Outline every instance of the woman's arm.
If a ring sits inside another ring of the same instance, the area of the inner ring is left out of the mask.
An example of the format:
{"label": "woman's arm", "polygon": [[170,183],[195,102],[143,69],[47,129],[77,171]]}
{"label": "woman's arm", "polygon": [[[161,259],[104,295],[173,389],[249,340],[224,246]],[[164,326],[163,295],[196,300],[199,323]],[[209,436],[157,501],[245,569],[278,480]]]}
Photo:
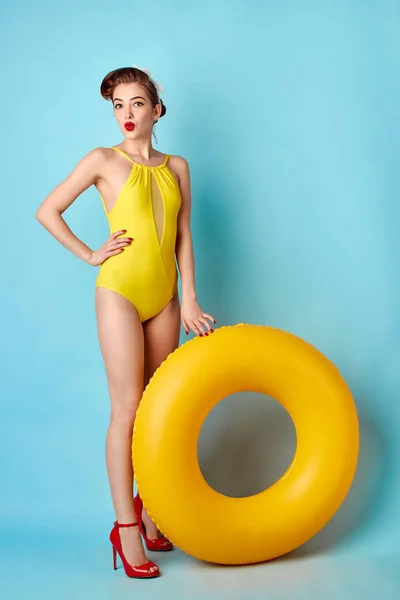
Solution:
{"label": "woman's arm", "polygon": [[179,179],[179,184],[182,200],[180,209],[178,215],[176,249],[175,248],[182,284],[182,295],[181,320],[187,335],[190,328],[198,335],[202,336],[214,332],[208,321],[216,322],[213,316],[204,312],[198,303],[195,286],[194,265],[194,256],[190,224],[191,202],[191,191],[189,166],[186,160],[181,157],[175,157],[180,159],[175,162]]}
{"label": "woman's arm", "polygon": [[182,284],[182,301],[196,299],[197,297],[195,287],[194,264],[194,256],[190,224],[191,208],[191,193],[190,174],[188,162],[183,157],[177,157],[179,161],[176,160],[176,166],[179,177],[179,184],[181,195],[181,206],[178,214],[177,229],[176,253]]}
{"label": "woman's arm", "polygon": [[93,252],[90,248],[74,235],[62,217],[62,213],[76,200],[79,195],[97,181],[104,167],[105,157],[105,150],[101,148],[96,148],[87,154],[77,165],[74,169],[45,199],[39,207],[36,213],[35,217],[61,244],[75,255],[90,264]]}

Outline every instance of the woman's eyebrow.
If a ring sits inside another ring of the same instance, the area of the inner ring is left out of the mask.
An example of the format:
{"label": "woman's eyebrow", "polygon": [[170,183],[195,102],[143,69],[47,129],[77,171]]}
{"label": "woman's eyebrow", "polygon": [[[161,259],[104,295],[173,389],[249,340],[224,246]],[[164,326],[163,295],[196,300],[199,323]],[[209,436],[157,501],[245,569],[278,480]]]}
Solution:
{"label": "woman's eyebrow", "polygon": [[[146,100],[142,97],[140,96],[136,96],[129,99],[132,100],[137,98],[140,98],[144,100]],[[122,99],[118,98],[114,98],[114,101],[119,100],[119,101],[123,101]]]}

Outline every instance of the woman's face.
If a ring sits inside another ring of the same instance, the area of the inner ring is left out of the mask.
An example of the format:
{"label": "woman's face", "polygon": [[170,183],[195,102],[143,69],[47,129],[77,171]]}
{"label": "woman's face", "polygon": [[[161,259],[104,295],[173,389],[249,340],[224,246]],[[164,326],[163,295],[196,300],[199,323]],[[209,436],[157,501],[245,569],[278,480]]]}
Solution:
{"label": "woman's face", "polygon": [[157,104],[155,108],[153,108],[146,91],[140,84],[134,83],[119,84],[114,90],[113,97],[113,103],[114,113],[121,131],[126,138],[130,139],[151,136],[154,121],[159,118],[161,111],[161,105]]}

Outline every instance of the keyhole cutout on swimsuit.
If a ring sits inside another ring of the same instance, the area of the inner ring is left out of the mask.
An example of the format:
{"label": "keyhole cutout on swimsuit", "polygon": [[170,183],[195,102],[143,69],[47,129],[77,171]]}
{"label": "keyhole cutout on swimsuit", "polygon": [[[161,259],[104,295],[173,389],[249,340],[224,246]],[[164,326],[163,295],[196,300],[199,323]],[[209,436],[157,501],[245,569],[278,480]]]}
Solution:
{"label": "keyhole cutout on swimsuit", "polygon": [[153,172],[151,172],[151,200],[152,204],[153,216],[157,233],[159,245],[162,243],[165,221],[164,208],[164,203],[161,191],[158,184],[155,176]]}

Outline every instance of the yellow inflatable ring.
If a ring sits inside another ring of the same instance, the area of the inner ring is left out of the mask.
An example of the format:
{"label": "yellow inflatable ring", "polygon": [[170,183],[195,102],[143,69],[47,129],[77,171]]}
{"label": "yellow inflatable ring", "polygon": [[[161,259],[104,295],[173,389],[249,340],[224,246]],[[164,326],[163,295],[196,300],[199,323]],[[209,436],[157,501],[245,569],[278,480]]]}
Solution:
{"label": "yellow inflatable ring", "polygon": [[[132,455],[137,486],[146,508],[160,530],[178,547],[197,558],[220,564],[248,564],[272,559],[295,549],[313,536],[329,521],[343,501],[352,483],[358,458],[359,434],[357,413],[350,391],[336,367],[310,344],[292,334],[265,326],[240,324],[220,328],[208,337],[196,337],[180,346],[158,368],[146,387],[136,415],[132,444]],[[278,400],[291,415],[296,430],[297,446],[293,461],[280,479],[265,491],[246,498],[232,498],[219,493],[209,486],[203,477],[198,463],[197,446],[200,430],[209,411],[221,400],[230,394],[246,390],[264,393]]]}

